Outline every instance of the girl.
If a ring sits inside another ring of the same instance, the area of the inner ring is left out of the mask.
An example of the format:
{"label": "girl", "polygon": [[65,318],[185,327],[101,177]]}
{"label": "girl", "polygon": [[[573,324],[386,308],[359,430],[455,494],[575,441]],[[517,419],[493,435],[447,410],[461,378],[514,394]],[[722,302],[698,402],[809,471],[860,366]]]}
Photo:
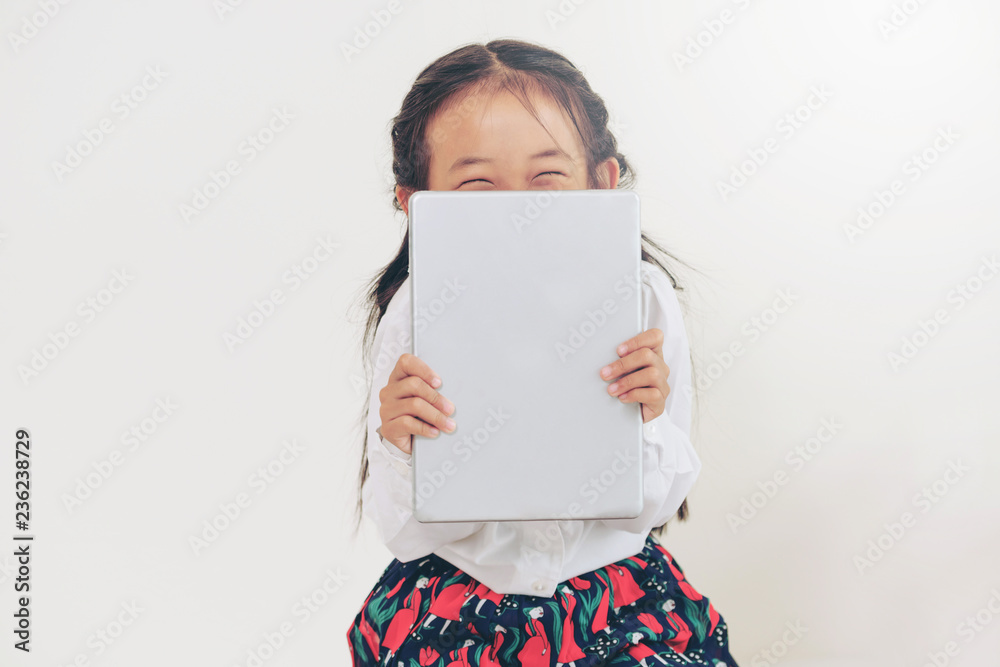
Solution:
{"label": "girl", "polygon": [[[456,429],[457,407],[438,391],[446,381],[408,350],[410,327],[407,235],[394,259],[374,278],[367,295],[370,307],[363,347],[366,369],[374,346],[375,358],[359,482],[358,523],[363,515],[372,519],[393,558],[346,633],[354,666],[441,667],[452,665],[572,665],[704,665],[733,667],[726,624],[707,598],[692,587],[679,565],[650,531],[660,531],[674,514],[685,519],[685,500],[702,466],[690,442],[691,361],[673,277],[646,247],[671,255],[643,234],[642,275],[645,320],[642,333],[623,342],[605,368],[593,370],[608,382],[607,393],[625,402],[640,402],[644,425],[644,510],[636,519],[421,524],[412,517],[410,439],[415,434],[430,437]],[[419,74],[392,125],[396,209],[407,213],[409,195],[418,190],[610,189],[631,184],[632,171],[609,130],[606,106],[571,62],[551,50],[520,41],[498,40],[465,46],[438,59]]]}

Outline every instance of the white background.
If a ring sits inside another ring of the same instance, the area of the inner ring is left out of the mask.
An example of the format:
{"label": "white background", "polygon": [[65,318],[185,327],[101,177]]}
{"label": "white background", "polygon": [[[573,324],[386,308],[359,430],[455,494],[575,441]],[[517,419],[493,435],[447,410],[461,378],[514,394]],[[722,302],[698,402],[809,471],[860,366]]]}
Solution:
{"label": "white background", "polygon": [[[893,0],[652,2],[526,2],[407,2],[349,62],[342,50],[386,3],[246,2],[221,14],[211,2],[69,2],[46,19],[38,1],[5,1],[0,16],[0,470],[3,526],[0,532],[0,664],[155,665],[243,665],[264,636],[289,621],[295,631],[266,665],[348,665],[347,628],[391,557],[367,522],[357,539],[350,532],[360,451],[360,294],[364,281],[396,253],[406,221],[392,210],[388,125],[419,69],[461,44],[506,36],[536,41],[567,54],[609,105],[621,148],[636,168],[645,230],[698,270],[679,269],[696,374],[704,373],[692,438],[706,465],[690,499],[690,521],[670,524],[665,545],[729,624],[732,653],[744,665],[770,664],[762,651],[773,650],[783,665],[923,665],[954,641],[950,665],[995,665],[1000,643],[1000,588],[998,519],[1000,280],[980,266],[1000,250],[997,192],[1000,102],[1000,6],[986,0],[904,3],[915,13],[888,35],[879,26],[893,14]],[[13,444],[18,427],[32,433],[32,653],[13,651]],[[252,504],[197,555],[188,540],[241,492]],[[239,160],[241,171],[189,222],[179,212],[228,160]],[[275,288],[286,298],[249,338],[231,350],[224,339]],[[770,137],[778,149],[725,201],[717,186]],[[340,245],[296,290],[281,277],[315,251],[318,236]],[[905,187],[886,211],[851,240],[845,230],[896,179]],[[302,450],[260,494],[249,478],[293,439]],[[105,118],[114,128],[69,174],[53,168]],[[276,108],[294,116],[250,162],[238,147],[268,124]],[[957,138],[916,181],[904,169],[948,127]],[[131,602],[143,610],[100,655],[93,638]],[[824,418],[841,426],[798,470],[785,457],[817,434]],[[293,611],[299,599],[320,590],[330,571],[344,582],[307,620]],[[945,475],[954,461],[967,470],[923,508],[913,498]],[[122,119],[114,100],[138,87],[143,100]],[[49,360],[25,381],[19,370],[48,344]],[[807,120],[788,138],[777,124],[796,109]],[[71,508],[65,502],[90,475],[98,487]],[[145,422],[149,433],[133,451],[120,438]],[[774,321],[768,310],[782,289],[795,299]],[[91,322],[77,304],[112,295]],[[941,308],[947,317],[931,336],[914,335]],[[58,352],[51,342],[72,321],[81,328]],[[856,558],[880,542],[890,547],[866,568]],[[701,33],[702,51],[681,67],[676,59]],[[754,494],[780,471],[788,476],[769,498]],[[745,525],[732,524],[744,500],[760,505]],[[952,290],[966,282],[978,292],[959,309]],[[116,449],[122,457],[106,479],[92,476]],[[151,421],[159,398],[178,406],[163,422]],[[892,367],[905,338],[920,344],[915,355]],[[886,532],[906,511],[916,520],[896,538]],[[803,111],[814,87],[826,87],[830,99]],[[115,271],[133,276],[117,293],[106,292]],[[141,91],[147,67],[164,73],[162,81]],[[758,337],[748,335],[754,316],[771,322]],[[726,363],[722,354],[736,341],[744,351]],[[785,630],[797,622],[809,630],[797,639]],[[730,23],[706,28],[726,8]]]}

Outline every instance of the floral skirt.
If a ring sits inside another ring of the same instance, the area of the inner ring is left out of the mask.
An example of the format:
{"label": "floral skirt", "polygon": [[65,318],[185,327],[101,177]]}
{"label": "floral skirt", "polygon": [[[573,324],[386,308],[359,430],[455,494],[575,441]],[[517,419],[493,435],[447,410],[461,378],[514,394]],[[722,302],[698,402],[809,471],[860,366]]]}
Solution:
{"label": "floral skirt", "polygon": [[396,667],[461,667],[477,665],[540,667],[566,665],[573,667],[685,665],[738,666],[729,651],[727,625],[710,602],[687,582],[680,566],[651,534],[640,553],[594,571],[560,582],[553,597],[497,593],[435,554],[404,563],[393,558],[346,632],[354,667],[381,665]]}

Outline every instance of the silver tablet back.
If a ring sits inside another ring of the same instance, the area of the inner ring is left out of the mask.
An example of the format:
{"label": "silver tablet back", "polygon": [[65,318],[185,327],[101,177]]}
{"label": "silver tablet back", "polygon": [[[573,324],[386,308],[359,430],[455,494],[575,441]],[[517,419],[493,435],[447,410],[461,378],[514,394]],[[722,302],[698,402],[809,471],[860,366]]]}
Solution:
{"label": "silver tablet back", "polygon": [[617,359],[616,346],[640,332],[642,323],[639,198],[634,192],[612,190],[536,191],[419,191],[409,199],[409,254],[413,352],[444,380],[439,391],[455,403],[456,431],[431,438],[413,436],[414,517],[425,522],[635,518],[642,510],[642,421],[640,403],[624,403],[609,395],[598,370]]}

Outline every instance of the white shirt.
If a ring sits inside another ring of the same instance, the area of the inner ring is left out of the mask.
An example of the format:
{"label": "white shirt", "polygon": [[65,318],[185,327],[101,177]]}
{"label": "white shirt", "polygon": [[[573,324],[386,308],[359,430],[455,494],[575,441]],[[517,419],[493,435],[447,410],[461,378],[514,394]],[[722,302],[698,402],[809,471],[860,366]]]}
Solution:
{"label": "white shirt", "polygon": [[367,426],[369,475],[362,488],[363,514],[375,522],[384,545],[399,561],[406,562],[435,553],[496,592],[552,597],[559,582],[600,568],[640,552],[651,529],[672,518],[691,489],[702,466],[689,438],[691,411],[691,369],[688,344],[679,303],[670,280],[656,265],[641,261],[643,329],[658,328],[664,333],[663,356],[670,371],[667,381],[671,389],[662,414],[643,425],[644,508],[639,516],[633,519],[420,523],[412,517],[412,457],[380,437],[376,430],[381,426],[379,394],[401,354],[412,351],[410,336],[410,277],[406,278],[388,305],[373,340],[374,377]]}

